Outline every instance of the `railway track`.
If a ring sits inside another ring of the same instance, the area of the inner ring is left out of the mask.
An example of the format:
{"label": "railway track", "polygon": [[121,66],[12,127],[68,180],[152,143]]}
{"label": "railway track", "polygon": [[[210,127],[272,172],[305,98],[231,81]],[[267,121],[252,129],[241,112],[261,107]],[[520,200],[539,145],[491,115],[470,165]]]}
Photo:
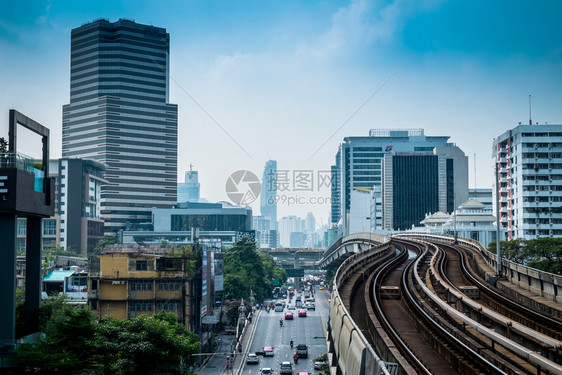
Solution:
{"label": "railway track", "polygon": [[[396,250],[392,256],[363,266],[343,287],[344,302],[347,306],[354,321],[384,361],[394,363],[403,374],[449,374],[453,373],[470,374],[498,373],[503,374],[553,374],[562,373],[558,362],[560,347],[556,346],[558,327],[552,326],[552,337],[548,333],[549,326],[537,317],[535,325],[542,327],[543,332],[533,331],[531,327],[519,322],[535,320],[527,311],[512,312],[518,319],[505,326],[506,336],[494,331],[499,330],[501,319],[509,319],[491,309],[491,303],[467,312],[464,304],[468,299],[464,293],[469,292],[473,294],[483,288],[482,281],[473,276],[465,250],[418,241],[393,239],[392,243]],[[530,348],[521,344],[522,339],[530,339],[517,332],[520,326],[539,335],[532,337],[535,341]],[[483,291],[482,296],[488,300],[500,301],[498,297]],[[497,315],[494,320],[479,314],[484,310]],[[455,309],[458,304],[464,311],[460,312]],[[508,303],[497,302],[504,307]]]}

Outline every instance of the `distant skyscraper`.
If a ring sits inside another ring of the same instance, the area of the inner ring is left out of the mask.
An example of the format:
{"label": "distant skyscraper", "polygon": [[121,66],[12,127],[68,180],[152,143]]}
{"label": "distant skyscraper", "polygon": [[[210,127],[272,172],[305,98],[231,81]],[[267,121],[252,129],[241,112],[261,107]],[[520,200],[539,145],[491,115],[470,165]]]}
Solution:
{"label": "distant skyscraper", "polygon": [[264,170],[261,188],[260,206],[261,216],[270,217],[272,227],[269,229],[277,230],[277,189],[277,162],[274,160],[270,160],[266,162]]}
{"label": "distant skyscraper", "polygon": [[200,195],[200,185],[198,181],[198,171],[194,171],[190,166],[190,170],[185,172],[185,183],[177,183],[177,202],[186,202],[190,201],[195,202],[199,201]]}
{"label": "distant skyscraper", "polygon": [[177,191],[177,106],[168,103],[169,87],[169,34],[162,28],[139,24],[123,18],[114,23],[101,19],[72,30],[71,35],[71,53],[70,104],[63,106],[62,155],[68,158],[77,157],[94,159],[107,165],[106,179],[110,182],[102,187],[101,196],[102,217],[105,222],[105,233],[114,233],[120,229],[151,221],[152,207],[171,207],[176,203]]}

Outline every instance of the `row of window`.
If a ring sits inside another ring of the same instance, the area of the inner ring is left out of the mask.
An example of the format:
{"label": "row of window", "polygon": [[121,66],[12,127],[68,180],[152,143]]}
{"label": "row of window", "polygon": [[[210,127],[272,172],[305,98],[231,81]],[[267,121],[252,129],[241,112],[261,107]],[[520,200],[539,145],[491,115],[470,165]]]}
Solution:
{"label": "row of window", "polygon": [[[153,311],[153,301],[129,301],[129,311]],[[167,311],[179,311],[181,306],[181,302],[166,301],[168,302],[157,302],[156,304],[158,311],[164,310]]]}
{"label": "row of window", "polygon": [[[148,291],[152,290],[153,286],[153,281],[136,280],[130,282],[131,291]],[[161,281],[157,282],[158,290],[163,291],[175,291],[180,289],[181,285],[180,281]]]}

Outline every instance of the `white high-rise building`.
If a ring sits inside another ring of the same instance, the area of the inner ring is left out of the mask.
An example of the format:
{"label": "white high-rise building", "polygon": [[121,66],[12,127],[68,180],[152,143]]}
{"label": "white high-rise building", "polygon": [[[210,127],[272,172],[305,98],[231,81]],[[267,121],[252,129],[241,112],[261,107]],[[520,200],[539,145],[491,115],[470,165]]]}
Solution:
{"label": "white high-rise building", "polygon": [[[511,130],[507,131],[493,141],[493,158],[498,171],[500,206],[500,225],[506,229],[506,236],[508,240],[517,238],[532,239],[539,237],[558,237],[562,235],[562,125],[519,125]],[[497,184],[494,178],[493,195],[493,201],[496,202],[497,192]],[[494,202],[494,214],[498,215]]]}
{"label": "white high-rise building", "polygon": [[[279,242],[281,247],[293,247],[296,242],[300,242],[302,236],[306,237],[304,234],[304,220],[296,216],[292,215],[285,217],[281,218],[279,222]],[[293,238],[293,241],[290,239]]]}

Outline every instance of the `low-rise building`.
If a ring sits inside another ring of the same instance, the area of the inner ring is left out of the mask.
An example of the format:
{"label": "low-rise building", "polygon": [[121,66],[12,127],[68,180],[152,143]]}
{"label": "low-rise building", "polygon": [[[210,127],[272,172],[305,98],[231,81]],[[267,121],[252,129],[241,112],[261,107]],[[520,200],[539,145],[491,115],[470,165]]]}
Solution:
{"label": "low-rise building", "polygon": [[93,262],[90,271],[89,290],[90,306],[99,318],[108,315],[120,319],[133,318],[140,314],[151,316],[161,311],[175,313],[180,321],[189,329],[190,303],[191,290],[188,272],[185,266],[186,262],[184,258],[165,256],[171,249],[171,245],[137,246],[111,245],[103,249],[106,253],[99,256],[99,263]]}

